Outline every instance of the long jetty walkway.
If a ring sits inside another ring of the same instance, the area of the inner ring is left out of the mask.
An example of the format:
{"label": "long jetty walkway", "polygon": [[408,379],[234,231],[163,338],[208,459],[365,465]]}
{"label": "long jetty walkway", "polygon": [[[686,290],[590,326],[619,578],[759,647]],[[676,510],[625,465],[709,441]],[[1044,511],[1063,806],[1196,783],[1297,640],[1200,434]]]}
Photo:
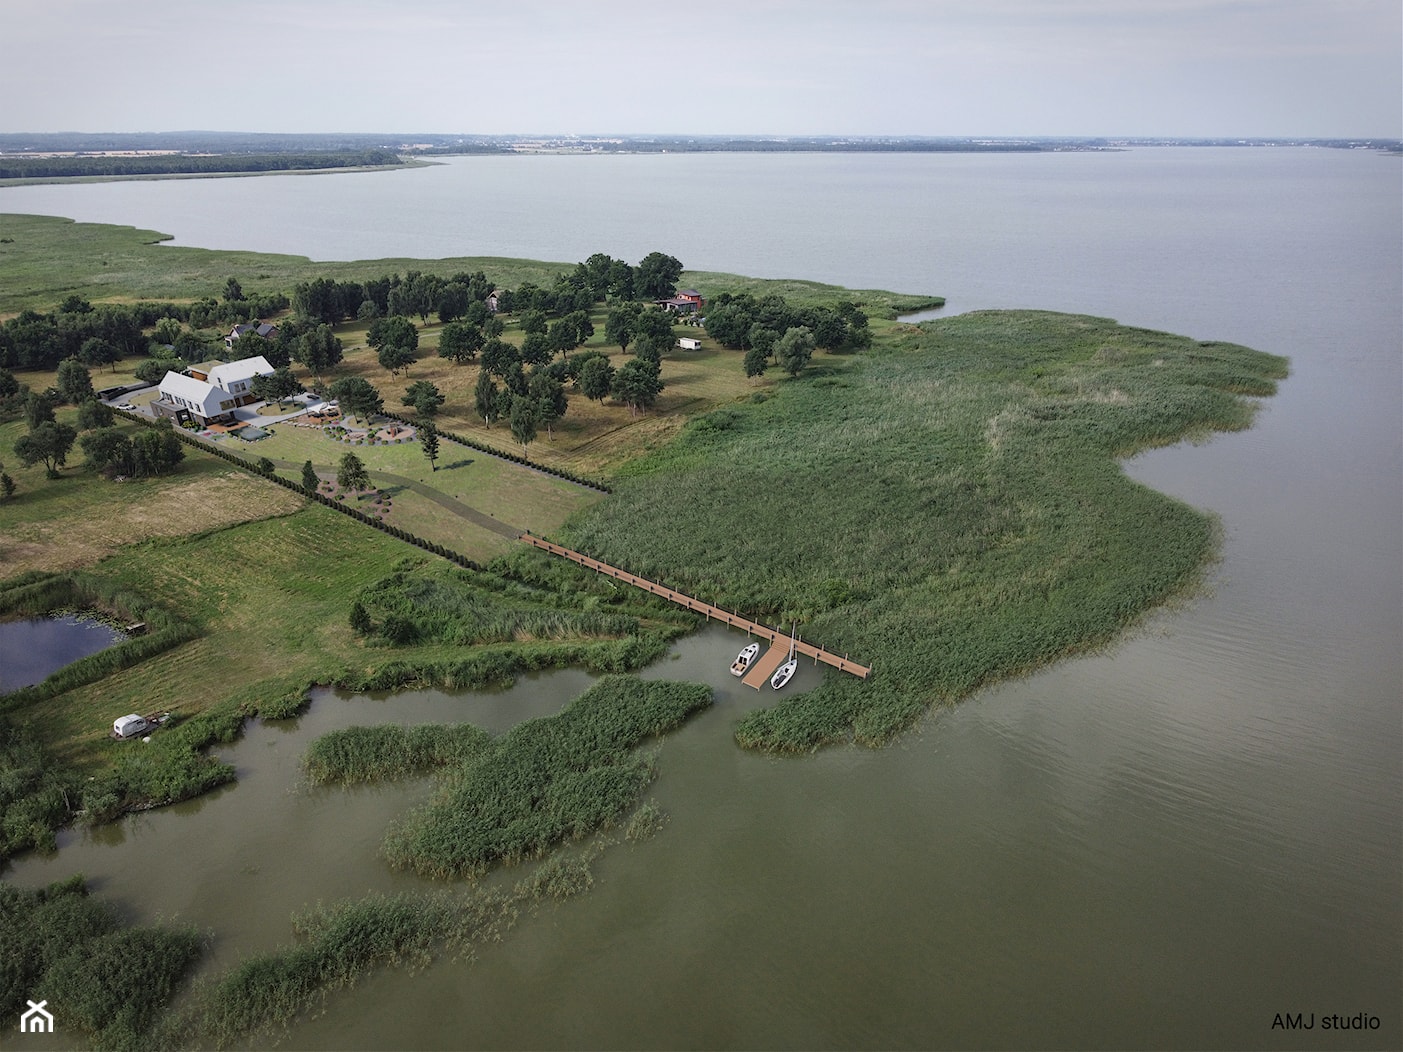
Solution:
{"label": "long jetty walkway", "polygon": [[[792,642],[793,651],[865,680],[871,672],[870,668],[800,640],[794,640],[788,635],[674,590],[526,532],[519,537],[521,541],[669,600],[690,610],[704,613],[708,619],[715,619],[769,641],[772,647],[759,661],[751,666],[751,674],[746,676],[743,682],[758,689],[769,675],[786,657]],[[759,674],[763,669],[768,669],[763,676]]]}

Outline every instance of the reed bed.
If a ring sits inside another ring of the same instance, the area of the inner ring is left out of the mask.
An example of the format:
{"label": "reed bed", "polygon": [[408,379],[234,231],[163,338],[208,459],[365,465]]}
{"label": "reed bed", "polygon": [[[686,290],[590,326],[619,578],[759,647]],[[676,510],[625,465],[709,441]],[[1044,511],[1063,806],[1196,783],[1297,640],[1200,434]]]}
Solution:
{"label": "reed bed", "polygon": [[301,1014],[327,1003],[329,996],[352,986],[372,969],[388,966],[423,967],[444,951],[469,957],[476,945],[499,940],[519,922],[524,910],[535,910],[542,902],[563,900],[588,890],[594,883],[592,863],[610,843],[598,840],[580,851],[553,855],[506,891],[478,888],[456,893],[385,893],[318,907],[292,918],[296,943],[243,960],[212,981],[200,983],[179,1013],[166,1016],[148,1037],[147,1048],[226,1047],[232,1045],[269,1044]]}
{"label": "reed bed", "polygon": [[534,590],[501,588],[493,591],[475,585],[466,575],[430,576],[395,573],[362,594],[362,601],[375,620],[371,635],[398,645],[410,643],[462,646],[498,643],[628,636],[642,631],[638,617],[597,609],[571,609]]}
{"label": "reed bed", "polygon": [[1191,585],[1213,550],[1217,534],[1213,517],[1128,479],[1118,460],[1144,448],[1251,424],[1257,398],[1270,395],[1286,371],[1285,360],[1235,345],[1199,342],[1094,318],[1035,312],[985,312],[931,323],[840,371],[787,382],[771,398],[700,418],[670,445],[633,464],[610,498],[574,519],[562,540],[570,546],[716,604],[783,624],[797,623],[804,638],[869,664],[875,672],[866,683],[832,673],[821,687],[741,720],[736,737],[746,746],[783,751],[805,750],[847,737],[878,744],[910,724],[932,703],[952,701],[999,677],[1019,673],[1109,640],[1150,609]]}
{"label": "reed bed", "polygon": [[205,939],[192,928],[124,927],[110,905],[89,897],[81,875],[41,889],[28,890],[0,882],[0,1004],[4,1005],[3,1025],[8,1029],[17,1026],[17,1017],[26,1000],[45,1001],[66,1030],[79,1030],[91,1036],[93,1048],[149,1049],[151,1034],[174,991],[202,950]]}
{"label": "reed bed", "polygon": [[711,702],[709,687],[608,675],[554,716],[535,719],[512,729],[452,774],[434,798],[391,829],[383,847],[390,864],[438,879],[479,877],[493,866],[538,857],[561,842],[577,840],[611,825],[632,807],[654,775],[652,761],[634,752],[642,740],[668,731]]}
{"label": "reed bed", "polygon": [[397,726],[353,727],[331,732],[316,739],[303,757],[304,773],[313,784],[353,784],[414,776],[439,767],[463,762],[477,756],[491,742],[488,733],[467,723],[449,726],[425,725],[406,728]]}

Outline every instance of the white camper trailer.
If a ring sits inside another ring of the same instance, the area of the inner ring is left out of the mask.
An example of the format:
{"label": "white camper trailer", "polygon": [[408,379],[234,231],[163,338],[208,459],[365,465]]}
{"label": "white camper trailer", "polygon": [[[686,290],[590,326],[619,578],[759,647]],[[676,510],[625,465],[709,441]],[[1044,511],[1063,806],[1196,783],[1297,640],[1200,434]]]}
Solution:
{"label": "white camper trailer", "polygon": [[113,726],[113,736],[119,740],[133,737],[143,734],[154,726],[143,717],[137,714],[129,714],[115,720]]}

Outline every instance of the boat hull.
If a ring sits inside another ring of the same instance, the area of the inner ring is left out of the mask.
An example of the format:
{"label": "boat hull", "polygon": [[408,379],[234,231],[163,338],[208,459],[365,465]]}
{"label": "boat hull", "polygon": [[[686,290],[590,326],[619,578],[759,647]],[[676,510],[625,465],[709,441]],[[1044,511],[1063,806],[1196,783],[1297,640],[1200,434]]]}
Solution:
{"label": "boat hull", "polygon": [[730,669],[732,676],[743,677],[759,651],[759,644],[750,644],[742,650]]}
{"label": "boat hull", "polygon": [[777,669],[771,679],[770,684],[773,689],[778,690],[784,688],[797,670],[797,661],[791,658]]}

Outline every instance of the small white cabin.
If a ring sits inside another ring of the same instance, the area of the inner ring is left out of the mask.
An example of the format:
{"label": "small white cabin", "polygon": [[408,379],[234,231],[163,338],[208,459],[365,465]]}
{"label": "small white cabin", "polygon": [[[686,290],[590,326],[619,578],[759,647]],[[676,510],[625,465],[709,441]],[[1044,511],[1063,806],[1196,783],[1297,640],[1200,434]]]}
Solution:
{"label": "small white cabin", "polygon": [[151,728],[146,719],[137,714],[129,714],[115,720],[113,726],[113,735],[119,739],[124,739],[137,736]]}
{"label": "small white cabin", "polygon": [[679,348],[685,350],[700,350],[702,346],[700,339],[688,337],[681,337],[676,341]]}

